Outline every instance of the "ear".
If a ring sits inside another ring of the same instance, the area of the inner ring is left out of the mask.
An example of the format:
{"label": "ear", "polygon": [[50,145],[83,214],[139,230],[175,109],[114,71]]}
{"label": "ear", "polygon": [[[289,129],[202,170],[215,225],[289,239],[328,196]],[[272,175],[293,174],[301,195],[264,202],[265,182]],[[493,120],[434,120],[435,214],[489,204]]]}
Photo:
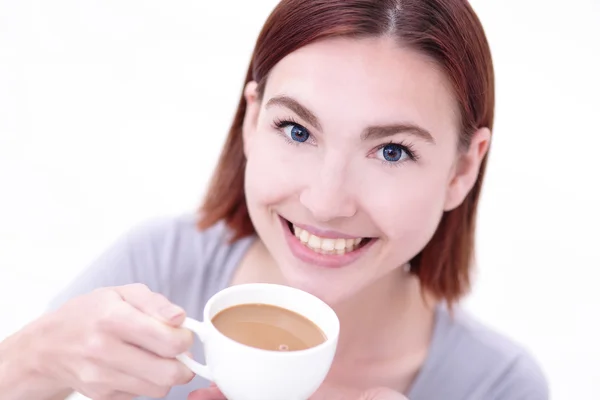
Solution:
{"label": "ear", "polygon": [[257,83],[253,81],[247,83],[244,92],[244,96],[246,103],[246,109],[242,129],[244,148],[244,153],[247,158],[247,146],[257,127],[260,108],[257,89]]}
{"label": "ear", "polygon": [[491,137],[491,131],[487,128],[481,128],[474,133],[468,150],[459,154],[451,177],[447,192],[444,211],[450,211],[458,206],[462,203],[473,187],[479,175],[481,164],[489,148]]}

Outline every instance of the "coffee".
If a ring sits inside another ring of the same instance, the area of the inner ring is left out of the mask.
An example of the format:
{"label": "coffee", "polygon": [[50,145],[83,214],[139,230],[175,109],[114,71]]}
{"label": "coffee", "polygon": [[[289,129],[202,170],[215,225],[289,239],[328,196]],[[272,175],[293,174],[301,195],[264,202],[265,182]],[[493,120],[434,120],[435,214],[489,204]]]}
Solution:
{"label": "coffee", "polygon": [[245,345],[265,350],[280,351],[293,351],[304,350],[318,345],[326,341],[326,336],[317,325],[305,317],[290,310],[271,305],[261,304],[242,304],[225,309],[217,313],[212,320],[213,325],[224,335],[236,341]]}

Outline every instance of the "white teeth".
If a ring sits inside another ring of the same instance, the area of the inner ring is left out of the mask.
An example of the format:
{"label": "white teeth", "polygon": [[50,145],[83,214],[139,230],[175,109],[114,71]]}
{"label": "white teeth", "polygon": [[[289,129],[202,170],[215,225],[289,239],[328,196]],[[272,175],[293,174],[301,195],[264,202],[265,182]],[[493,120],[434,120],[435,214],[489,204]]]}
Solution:
{"label": "white teeth", "polygon": [[346,247],[346,240],[344,239],[336,239],[334,248],[337,250],[344,250]]}
{"label": "white teeth", "polygon": [[333,251],[335,247],[336,240],[334,239],[323,239],[321,243],[321,249],[325,250],[326,251]]}
{"label": "white teeth", "polygon": [[307,231],[303,230],[302,230],[300,234],[300,239],[304,244],[308,243],[310,234]]}
{"label": "white teeth", "polygon": [[355,250],[358,245],[362,242],[363,238],[346,239],[340,238],[324,238],[311,234],[307,231],[294,225],[293,230],[296,237],[304,244],[316,252],[326,254],[336,254],[340,255]]}
{"label": "white teeth", "polygon": [[308,242],[308,246],[312,248],[317,249],[321,248],[321,244],[322,242],[321,238],[318,237],[314,235],[310,235],[309,238]]}

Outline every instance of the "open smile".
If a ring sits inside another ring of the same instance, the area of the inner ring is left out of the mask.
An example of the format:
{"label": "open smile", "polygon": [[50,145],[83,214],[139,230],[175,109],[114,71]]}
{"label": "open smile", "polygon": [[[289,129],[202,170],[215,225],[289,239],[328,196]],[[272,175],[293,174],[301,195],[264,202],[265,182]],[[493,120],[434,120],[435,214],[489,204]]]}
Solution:
{"label": "open smile", "polygon": [[292,253],[301,260],[307,263],[331,268],[340,267],[347,265],[353,262],[365,253],[365,251],[378,239],[367,237],[354,237],[337,232],[323,231],[305,225],[295,224],[281,217],[280,218],[284,231],[284,235]]}

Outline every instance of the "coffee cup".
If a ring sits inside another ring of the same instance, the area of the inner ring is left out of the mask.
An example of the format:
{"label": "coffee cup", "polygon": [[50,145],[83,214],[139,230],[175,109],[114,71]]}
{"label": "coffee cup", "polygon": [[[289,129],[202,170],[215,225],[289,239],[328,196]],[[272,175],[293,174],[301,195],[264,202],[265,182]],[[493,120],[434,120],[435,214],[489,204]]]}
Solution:
{"label": "coffee cup", "polygon": [[[187,317],[182,326],[194,332],[203,344],[206,364],[201,364],[182,354],[176,358],[198,375],[215,383],[228,400],[307,400],[322,384],[331,366],[337,346],[339,331],[339,321],[334,311],[325,303],[313,295],[298,289],[282,285],[258,283],[231,286],[217,293],[210,298],[204,308],[202,322]],[[323,332],[323,341],[315,346],[295,351],[280,351],[266,350],[240,343],[221,333],[212,322],[215,316],[225,310],[248,304],[273,306],[296,313],[310,321]]]}

